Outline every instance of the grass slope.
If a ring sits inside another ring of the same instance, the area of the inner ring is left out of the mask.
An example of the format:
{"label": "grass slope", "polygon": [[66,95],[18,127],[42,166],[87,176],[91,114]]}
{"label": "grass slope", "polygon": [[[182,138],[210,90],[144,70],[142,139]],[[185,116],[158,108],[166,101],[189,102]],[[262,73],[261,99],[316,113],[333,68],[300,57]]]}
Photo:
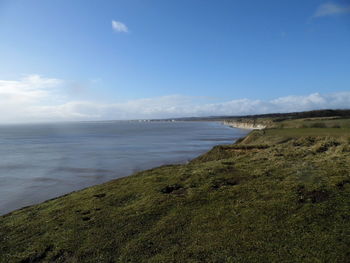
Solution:
{"label": "grass slope", "polygon": [[[184,165],[168,165],[72,193],[62,197],[15,211],[0,218],[0,262],[193,262],[350,262],[350,128],[280,128],[253,132],[237,144],[214,147],[211,151]],[[294,127],[289,122],[287,127]]]}

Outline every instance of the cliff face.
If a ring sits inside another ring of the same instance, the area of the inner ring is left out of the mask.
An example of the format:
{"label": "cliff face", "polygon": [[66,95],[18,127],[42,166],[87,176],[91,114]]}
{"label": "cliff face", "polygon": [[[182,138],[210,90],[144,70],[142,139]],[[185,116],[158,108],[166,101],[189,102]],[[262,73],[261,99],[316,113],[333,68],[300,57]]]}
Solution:
{"label": "cliff face", "polygon": [[249,122],[231,121],[224,121],[223,124],[234,128],[249,129],[254,129],[259,130],[264,129],[268,126],[267,125],[255,123],[253,122]]}

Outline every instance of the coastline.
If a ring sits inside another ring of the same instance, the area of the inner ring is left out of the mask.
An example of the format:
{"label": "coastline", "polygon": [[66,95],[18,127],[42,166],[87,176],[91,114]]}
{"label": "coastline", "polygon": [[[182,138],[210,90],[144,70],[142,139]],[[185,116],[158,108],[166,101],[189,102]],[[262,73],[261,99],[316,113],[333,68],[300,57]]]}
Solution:
{"label": "coastline", "polygon": [[[236,132],[226,128],[220,128],[226,130],[225,134],[229,134],[225,142],[221,141],[222,135],[219,131],[218,135],[220,139],[216,140],[211,133],[207,133],[208,137],[204,140],[204,146],[208,141],[212,140],[212,143],[204,149],[196,154],[189,157],[179,157],[177,153],[173,154],[174,155],[172,159],[168,158],[162,158],[165,160],[151,161],[156,164],[154,165],[143,168],[136,168],[131,172],[127,174],[125,173],[125,169],[120,172],[112,170],[107,170],[107,168],[84,168],[80,169],[76,168],[67,169],[67,171],[76,171],[76,173],[71,176],[79,176],[78,180],[82,180],[80,174],[79,175],[80,170],[86,173],[90,171],[101,171],[101,173],[110,172],[111,175],[104,175],[100,182],[97,182],[91,185],[88,181],[83,187],[71,187],[74,189],[68,189],[68,191],[62,191],[50,195],[40,199],[33,198],[34,202],[27,201],[23,204],[19,203],[19,205],[14,205],[10,202],[8,206],[4,201],[0,215],[1,216],[6,215],[17,210],[37,205],[43,202],[46,202],[53,199],[56,199],[71,193],[77,192],[121,178],[132,176],[135,174],[158,168],[165,165],[172,165],[185,164],[193,160],[206,153],[218,145],[223,144],[231,143],[242,137],[247,135],[246,132],[237,130]],[[218,128],[222,122],[216,121]],[[65,171],[63,168],[56,168],[60,170]],[[116,177],[112,177],[113,174],[119,175]],[[11,200],[8,196],[8,199],[5,198],[4,200]],[[106,177],[109,177],[109,180],[105,180]],[[30,199],[29,194],[26,200]],[[33,180],[38,180],[36,176]],[[62,189],[61,185],[57,185],[61,189]],[[189,154],[184,152],[186,156]],[[48,176],[48,180],[52,179]],[[208,122],[210,125],[211,127],[211,122]],[[205,124],[208,121],[204,121]],[[199,122],[195,122],[196,125]],[[188,149],[186,148],[180,148],[183,149]],[[129,160],[132,162],[134,160]]]}
{"label": "coastline", "polygon": [[[350,240],[346,230],[350,228],[350,221],[344,219],[348,217],[349,194],[350,144],[349,121],[342,119],[340,124],[349,128],[313,128],[309,119],[302,123],[311,128],[285,128],[267,129],[263,132],[251,131],[242,140],[229,145],[219,145],[188,163],[176,165],[165,165],[91,187],[35,205],[21,209],[0,217],[0,247],[4,252],[0,257],[0,262],[97,262],[240,262],[262,262],[308,262],[310,258],[317,261],[345,262],[348,257],[346,245]],[[327,125],[332,127],[334,121],[326,121]],[[301,122],[292,120],[299,127]]]}

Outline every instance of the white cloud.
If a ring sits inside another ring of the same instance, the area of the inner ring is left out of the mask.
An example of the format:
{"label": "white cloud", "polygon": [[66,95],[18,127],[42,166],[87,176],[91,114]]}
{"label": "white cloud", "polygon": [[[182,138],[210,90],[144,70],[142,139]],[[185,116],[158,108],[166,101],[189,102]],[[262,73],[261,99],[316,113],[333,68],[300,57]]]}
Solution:
{"label": "white cloud", "polygon": [[315,12],[313,16],[314,17],[332,16],[334,15],[350,13],[350,5],[346,6],[342,6],[334,3],[329,2],[331,3],[326,3],[319,6]]}
{"label": "white cloud", "polygon": [[325,94],[316,93],[303,96],[287,96],[269,100],[261,100],[241,99],[212,103],[208,100],[204,101],[203,97],[193,97],[178,95],[174,95],[133,100],[120,103],[106,103],[89,100],[76,100],[70,94],[67,88],[68,82],[62,80],[50,78],[44,78],[38,75],[31,75],[18,80],[0,80],[0,123],[21,122],[61,121],[80,120],[107,120],[130,119],[168,118],[188,116],[242,115],[281,112],[289,112],[328,108],[338,109],[350,107],[350,91]]}
{"label": "white cloud", "polygon": [[48,79],[42,78],[38,75],[30,75],[23,78],[19,81],[12,81],[0,80],[0,96],[3,101],[6,97],[7,102],[14,100],[18,102],[24,102],[37,101],[47,96],[51,89],[59,85],[61,81],[57,79]]}
{"label": "white cloud", "polygon": [[33,108],[42,105],[54,102],[55,103],[60,102],[62,98],[58,91],[59,87],[63,84],[63,80],[44,78],[38,75],[28,75],[19,80],[0,80],[0,110],[1,114],[0,118],[0,122],[17,122],[35,120],[37,117],[36,111],[33,112]]}
{"label": "white cloud", "polygon": [[112,20],[112,27],[115,32],[120,32],[125,33],[129,32],[128,27],[123,23],[119,21]]}

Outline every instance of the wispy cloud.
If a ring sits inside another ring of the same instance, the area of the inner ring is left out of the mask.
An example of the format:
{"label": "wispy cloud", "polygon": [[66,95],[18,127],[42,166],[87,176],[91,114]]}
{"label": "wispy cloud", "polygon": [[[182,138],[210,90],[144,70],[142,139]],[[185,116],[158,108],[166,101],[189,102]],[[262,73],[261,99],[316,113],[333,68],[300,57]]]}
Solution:
{"label": "wispy cloud", "polygon": [[128,27],[123,23],[119,21],[112,20],[112,27],[115,32],[120,32],[125,33],[129,32]]}
{"label": "wispy cloud", "polygon": [[335,16],[333,15],[336,15],[350,13],[350,5],[344,6],[334,3],[330,2],[321,5],[317,8],[313,16],[314,17]]}
{"label": "wispy cloud", "polygon": [[238,99],[213,103],[200,97],[192,97],[180,95],[173,95],[151,98],[138,99],[119,103],[105,103],[100,101],[86,100],[78,100],[67,91],[68,81],[52,78],[45,78],[38,75],[30,75],[18,80],[0,80],[0,123],[21,122],[59,121],[78,120],[110,120],[164,118],[168,118],[188,116],[242,115],[249,114],[257,114],[277,112],[288,112],[330,108],[337,109],[350,108],[350,91],[325,94],[316,93],[303,96],[287,96],[269,100]]}

